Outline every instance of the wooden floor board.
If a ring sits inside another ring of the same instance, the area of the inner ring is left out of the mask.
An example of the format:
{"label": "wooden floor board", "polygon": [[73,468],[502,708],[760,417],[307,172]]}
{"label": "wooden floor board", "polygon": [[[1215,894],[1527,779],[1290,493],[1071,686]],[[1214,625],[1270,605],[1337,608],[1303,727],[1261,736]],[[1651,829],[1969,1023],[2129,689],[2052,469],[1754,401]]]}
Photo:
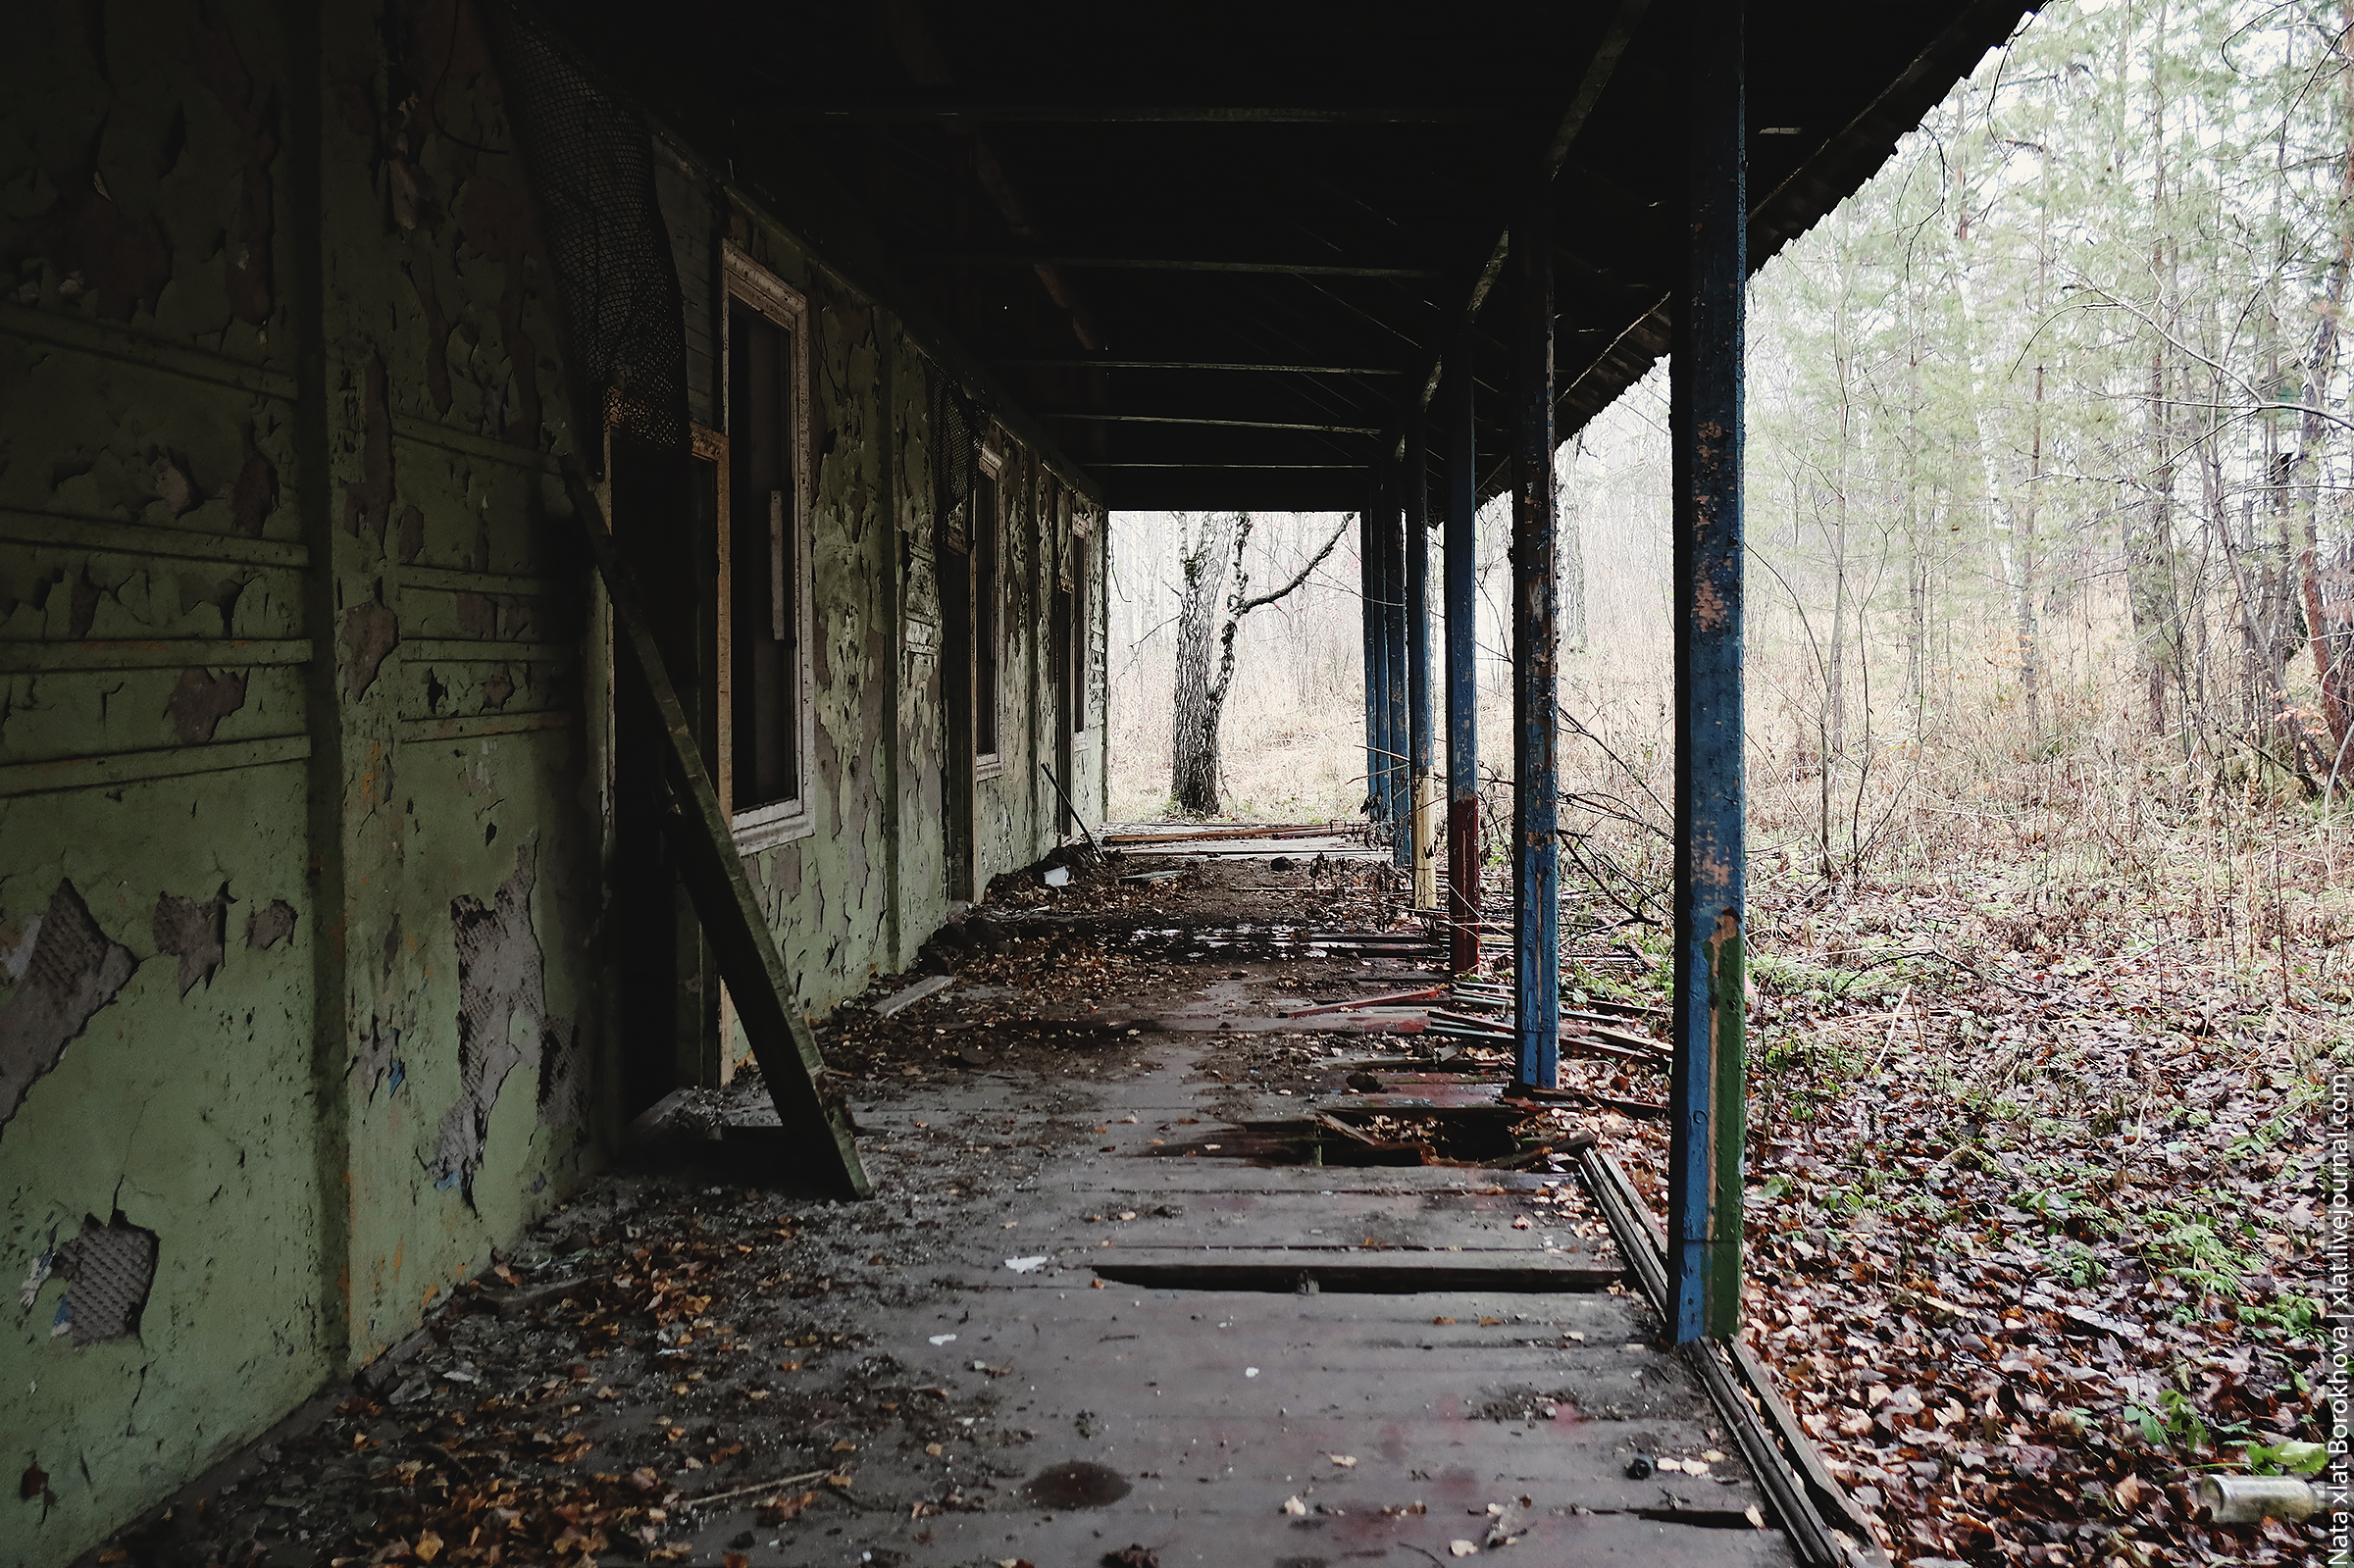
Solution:
{"label": "wooden floor board", "polygon": [[[1621,1262],[1591,1205],[1570,1178],[1478,1168],[1277,1165],[1165,1149],[1227,1142],[1238,1119],[1305,1120],[1316,1108],[1416,1110],[1415,1101],[1493,1104],[1498,1086],[1400,1075],[1384,1094],[1277,1095],[1254,1087],[1216,1036],[1280,1028],[1395,1028],[1397,1018],[1279,1020],[1229,972],[1203,965],[1194,1000],[1154,1009],[1160,1026],[1092,1057],[1097,1073],[954,1068],[852,1093],[870,1171],[910,1205],[949,1204],[956,1221],[937,1250],[905,1265],[927,1282],[904,1308],[864,1325],[864,1350],[897,1380],[991,1409],[971,1442],[876,1443],[859,1454],[854,1486],[785,1528],[753,1526],[747,1502],[704,1520],[697,1542],[715,1547],[749,1529],[751,1564],[838,1558],[844,1543],[903,1568],[985,1562],[1086,1565],[1133,1543],[1151,1548],[1164,1568],[1339,1568],[1348,1562],[1453,1563],[1458,1540],[1523,1563],[1783,1568],[1794,1559],[1780,1531],[1762,1527],[1760,1492],[1687,1363],[1657,1343],[1657,1316],[1623,1286]],[[999,1181],[986,1162],[947,1192],[912,1187],[930,1154],[994,1149],[1050,1150],[1031,1175]],[[1064,1462],[1104,1466],[1111,1489],[1092,1507],[1026,1496],[1023,1488]],[[1494,1503],[1516,1511],[1518,1541],[1486,1546]],[[1661,1458],[1706,1466],[1704,1474],[1653,1468]]]}

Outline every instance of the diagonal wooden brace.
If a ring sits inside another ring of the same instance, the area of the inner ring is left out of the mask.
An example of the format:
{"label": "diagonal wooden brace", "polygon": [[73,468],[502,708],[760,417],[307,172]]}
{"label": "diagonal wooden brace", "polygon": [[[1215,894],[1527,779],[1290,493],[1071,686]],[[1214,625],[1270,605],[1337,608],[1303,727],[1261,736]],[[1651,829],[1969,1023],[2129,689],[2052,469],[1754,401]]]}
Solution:
{"label": "diagonal wooden brace", "polygon": [[572,460],[563,463],[565,484],[610,599],[619,631],[644,677],[659,713],[682,804],[681,869],[784,1130],[794,1144],[808,1148],[812,1175],[850,1197],[872,1194],[845,1116],[827,1104],[821,1089],[826,1068],[811,1031],[790,1004],[791,983],[754,895],[712,782],[659,651],[650,623],[595,496]]}

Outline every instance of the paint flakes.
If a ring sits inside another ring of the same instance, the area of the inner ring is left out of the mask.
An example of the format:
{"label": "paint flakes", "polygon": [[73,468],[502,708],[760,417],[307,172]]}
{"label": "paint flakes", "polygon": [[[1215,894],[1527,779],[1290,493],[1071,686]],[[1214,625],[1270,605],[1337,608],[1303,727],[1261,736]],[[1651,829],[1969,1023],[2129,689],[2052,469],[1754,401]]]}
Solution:
{"label": "paint flakes", "polygon": [[155,460],[152,471],[152,492],[174,517],[182,516],[197,503],[195,485],[183,461],[169,453],[160,453]]}
{"label": "paint flakes", "polygon": [[580,1024],[557,1019],[542,1029],[537,1098],[538,1123],[547,1127],[577,1127],[587,1123],[591,1085],[589,1053],[582,1048]]}
{"label": "paint flakes", "polygon": [[359,1042],[360,1047],[347,1068],[347,1078],[355,1076],[368,1086],[368,1098],[372,1103],[380,1089],[396,1092],[405,1078],[404,1066],[397,1056],[401,1033],[395,1028],[387,1028],[381,1021],[372,1020],[366,1035]]}
{"label": "paint flakes", "polygon": [[296,910],[283,899],[274,899],[266,906],[253,912],[248,919],[246,930],[246,941],[249,948],[266,950],[292,936],[298,917]]}
{"label": "paint flakes", "polygon": [[244,165],[240,173],[238,243],[224,248],[226,293],[236,318],[258,326],[267,324],[273,311],[274,191],[269,170],[278,149],[277,107],[271,95],[256,84],[228,31],[210,26],[200,11],[190,31],[191,58],[195,71],[244,136]]}
{"label": "paint flakes", "polygon": [[225,885],[208,902],[200,903],[183,895],[165,893],[160,895],[153,914],[152,935],[159,951],[179,958],[179,991],[182,998],[201,981],[207,985],[225,957],[226,912],[230,900]]}
{"label": "paint flakes", "polygon": [[[543,956],[532,925],[531,899],[537,877],[535,844],[526,843],[518,852],[515,869],[487,906],[468,895],[451,901],[451,921],[459,970],[458,1035],[461,1093],[444,1118],[430,1167],[437,1188],[461,1187],[471,1204],[471,1181],[482,1160],[491,1113],[508,1075],[518,1066],[557,1059],[557,1081],[540,1085],[543,1114],[552,1099],[577,1099],[583,1088],[564,1083],[583,1069],[569,1060],[577,1053],[571,1024],[548,1016],[543,989]],[[535,1037],[518,1044],[513,1024],[518,1013],[533,1020]]]}
{"label": "paint flakes", "polygon": [[454,597],[455,614],[459,627],[467,635],[480,638],[494,638],[498,635],[497,609],[494,601],[485,594],[469,591],[460,591]]}
{"label": "paint flakes", "polygon": [[242,708],[246,695],[246,678],[241,675],[216,675],[201,667],[189,667],[184,671],[167,702],[165,713],[173,722],[176,733],[182,744],[210,743],[221,720]]}
{"label": "paint flakes", "polygon": [[340,674],[348,696],[355,698],[364,695],[374,682],[385,658],[399,641],[398,620],[393,611],[374,600],[350,606],[343,612],[340,636],[346,651]]}
{"label": "paint flakes", "polygon": [[231,526],[238,534],[257,538],[278,505],[279,493],[276,469],[256,446],[250,426],[244,433],[244,453],[237,474],[219,487],[216,497],[230,503]]}
{"label": "paint flakes", "polygon": [[362,421],[361,479],[345,485],[343,528],[354,535],[372,535],[381,547],[386,531],[394,490],[391,434],[386,397],[386,373],[381,357],[372,355],[362,367]]}
{"label": "paint flakes", "polygon": [[399,560],[405,564],[415,562],[423,552],[426,521],[422,509],[412,505],[403,510],[398,521],[396,535],[396,547]]}
{"label": "paint flakes", "polygon": [[32,950],[14,992],[0,1011],[0,1128],[14,1117],[33,1083],[56,1066],[67,1043],[79,1035],[92,1015],[114,999],[131,976],[136,964],[128,948],[110,939],[94,919],[70,880],[60,882],[32,938]]}

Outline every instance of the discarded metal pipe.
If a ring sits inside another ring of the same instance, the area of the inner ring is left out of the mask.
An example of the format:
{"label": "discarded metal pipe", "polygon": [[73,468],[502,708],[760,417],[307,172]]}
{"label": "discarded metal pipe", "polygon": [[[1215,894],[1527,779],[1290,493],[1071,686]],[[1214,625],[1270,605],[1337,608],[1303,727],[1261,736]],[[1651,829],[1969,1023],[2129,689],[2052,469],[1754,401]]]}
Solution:
{"label": "discarded metal pipe", "polygon": [[2269,1518],[2303,1521],[2318,1511],[2319,1499],[2311,1484],[2292,1477],[2208,1475],[2199,1477],[2192,1485],[2193,1504],[2206,1510],[2217,1524],[2255,1524]]}
{"label": "discarded metal pipe", "polygon": [[1282,1010],[1277,1016],[1288,1019],[1435,998],[1444,994],[1445,986],[1434,986],[1417,989],[1374,995],[1330,1003]]}

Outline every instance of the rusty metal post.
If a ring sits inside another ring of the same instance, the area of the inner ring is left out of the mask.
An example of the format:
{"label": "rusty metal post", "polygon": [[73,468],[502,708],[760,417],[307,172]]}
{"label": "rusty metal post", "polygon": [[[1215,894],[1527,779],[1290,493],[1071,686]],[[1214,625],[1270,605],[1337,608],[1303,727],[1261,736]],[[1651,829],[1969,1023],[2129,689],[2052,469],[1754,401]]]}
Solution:
{"label": "rusty metal post", "polygon": [[1678,1342],[1733,1335],[1739,1323],[1746,1115],[1744,1042],[1743,459],[1746,226],[1743,0],[1699,0],[1687,36],[1694,64],[1686,94],[1689,248],[1684,281],[1674,307],[1671,406],[1674,548],[1676,824],[1668,1265],[1673,1339]]}
{"label": "rusty metal post", "polygon": [[1402,480],[1406,579],[1405,614],[1407,642],[1407,692],[1411,818],[1410,854],[1414,907],[1428,912],[1437,909],[1434,817],[1437,793],[1431,697],[1431,658],[1428,590],[1428,469],[1424,419],[1418,407],[1407,425]]}
{"label": "rusty metal post", "polygon": [[1473,409],[1473,336],[1466,325],[1449,351],[1443,401],[1447,496],[1444,543],[1444,582],[1448,730],[1447,814],[1451,968],[1458,975],[1475,970],[1479,956],[1480,876],[1477,727],[1476,471]]}
{"label": "rusty metal post", "polygon": [[1559,1003],[1558,710],[1557,528],[1554,486],[1553,281],[1549,251],[1553,184],[1538,182],[1510,240],[1519,313],[1514,331],[1513,576],[1514,767],[1513,835],[1518,1084],[1550,1089],[1558,1087]]}

